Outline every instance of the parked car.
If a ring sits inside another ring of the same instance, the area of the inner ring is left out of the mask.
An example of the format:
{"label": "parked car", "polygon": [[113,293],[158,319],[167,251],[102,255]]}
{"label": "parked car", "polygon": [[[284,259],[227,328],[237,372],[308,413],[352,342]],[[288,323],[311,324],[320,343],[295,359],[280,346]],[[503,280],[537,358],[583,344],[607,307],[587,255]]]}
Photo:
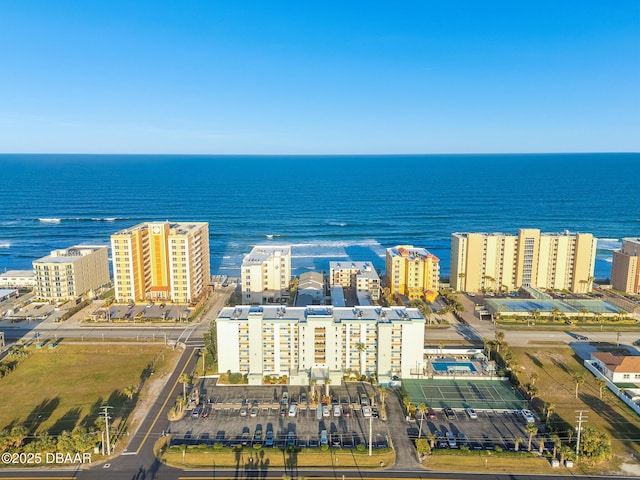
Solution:
{"label": "parked car", "polygon": [[201,412],[201,408],[199,407],[195,407],[192,413],[192,418],[199,418]]}
{"label": "parked car", "polygon": [[432,407],[428,407],[427,411],[427,415],[429,419],[434,419],[436,418],[436,414],[433,408]]}
{"label": "parked car", "polygon": [[454,411],[450,407],[446,407],[444,410],[445,416],[449,419],[451,420],[456,418],[455,415]]}
{"label": "parked car", "polygon": [[470,419],[478,419],[478,417],[476,411],[472,408],[468,408],[467,407],[466,412]]}
{"label": "parked car", "polygon": [[295,446],[296,442],[296,437],[294,432],[289,432],[287,438],[287,446],[290,447]]}
{"label": "parked car", "polygon": [[267,447],[272,447],[274,444],[273,431],[270,430],[266,432],[264,445]]}
{"label": "parked car", "polygon": [[327,430],[323,430],[321,431],[320,440],[320,444],[323,445],[327,445],[328,443],[328,441]]}
{"label": "parked car", "polygon": [[448,432],[446,433],[447,443],[449,448],[458,448],[457,443],[455,439],[455,437],[452,432]]}
{"label": "parked car", "polygon": [[469,446],[469,442],[466,437],[464,433],[460,432],[459,432],[457,438],[458,436],[458,442],[461,447],[464,446],[470,447]]}
{"label": "parked car", "polygon": [[256,428],[254,435],[254,441],[257,442],[261,442],[262,440],[262,429],[260,425],[259,424]]}
{"label": "parked car", "polygon": [[294,403],[292,403],[289,407],[288,412],[288,416],[291,417],[295,417],[297,413],[297,405]]}
{"label": "parked car", "polygon": [[330,417],[331,413],[328,405],[322,405],[322,413],[323,417]]}
{"label": "parked car", "polygon": [[351,411],[349,407],[347,406],[346,405],[343,409],[342,415],[345,417],[350,417],[351,415]]}
{"label": "parked car", "polygon": [[379,418],[379,410],[375,407],[371,407],[371,411],[373,418]]}
{"label": "parked car", "polygon": [[363,406],[362,408],[362,412],[363,416],[367,418],[372,416],[372,412],[370,407],[368,406]]}
{"label": "parked car", "polygon": [[240,408],[239,415],[245,417],[243,416],[247,416],[248,412],[248,407],[245,405]]}
{"label": "parked car", "polygon": [[341,410],[340,406],[336,404],[333,408],[333,416],[336,417],[340,417],[341,415]]}
{"label": "parked car", "polygon": [[535,419],[531,411],[526,409],[522,409],[520,412],[523,417],[526,421],[528,423],[535,423]]}
{"label": "parked car", "polygon": [[253,406],[252,408],[251,406],[250,413],[249,411],[251,417],[256,417],[258,413],[258,409],[259,410],[257,406]]}
{"label": "parked car", "polygon": [[440,448],[447,448],[448,444],[447,441],[442,433],[438,431],[436,434],[436,443],[439,449]]}

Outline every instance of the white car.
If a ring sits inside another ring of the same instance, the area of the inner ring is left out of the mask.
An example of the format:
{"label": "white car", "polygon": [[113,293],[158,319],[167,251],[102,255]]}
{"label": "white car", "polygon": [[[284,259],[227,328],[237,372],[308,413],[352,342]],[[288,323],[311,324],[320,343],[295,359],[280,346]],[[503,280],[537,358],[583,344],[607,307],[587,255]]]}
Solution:
{"label": "white car", "polygon": [[329,407],[326,405],[322,405],[322,413],[323,417],[330,417],[331,414],[330,411]]}
{"label": "white car", "polygon": [[472,408],[468,408],[467,407],[466,412],[470,419],[478,419],[478,417],[476,411]]}
{"label": "white car", "polygon": [[522,409],[520,413],[528,423],[535,423],[535,420],[531,411],[526,409]]}
{"label": "white car", "polygon": [[370,407],[368,406],[363,406],[362,409],[362,413],[364,417],[370,417],[372,416],[372,412]]}

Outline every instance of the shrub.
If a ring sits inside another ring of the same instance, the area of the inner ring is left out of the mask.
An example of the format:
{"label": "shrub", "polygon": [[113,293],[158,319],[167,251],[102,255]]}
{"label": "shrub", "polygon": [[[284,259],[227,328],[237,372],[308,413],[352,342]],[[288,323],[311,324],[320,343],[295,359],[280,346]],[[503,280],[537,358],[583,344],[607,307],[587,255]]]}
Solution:
{"label": "shrub", "polygon": [[241,373],[231,373],[229,376],[229,383],[232,384],[237,384],[241,382],[243,377]]}
{"label": "shrub", "polygon": [[366,448],[364,444],[360,443],[359,443],[356,448],[357,451],[361,453],[366,451]]}

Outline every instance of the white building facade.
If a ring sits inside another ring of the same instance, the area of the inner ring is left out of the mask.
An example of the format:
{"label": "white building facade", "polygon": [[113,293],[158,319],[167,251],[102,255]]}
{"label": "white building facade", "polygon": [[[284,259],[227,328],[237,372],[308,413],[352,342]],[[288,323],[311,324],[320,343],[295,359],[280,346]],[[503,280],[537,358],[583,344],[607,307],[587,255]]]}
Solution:
{"label": "white building facade", "polygon": [[263,246],[259,245],[254,247],[248,255],[244,257],[241,269],[242,299],[245,304],[259,304],[269,301],[278,301],[288,290],[291,279],[291,246]]}
{"label": "white building facade", "polygon": [[0,275],[0,289],[11,288],[31,288],[35,287],[36,283],[35,275],[33,270],[10,270]]}
{"label": "white building facade", "polygon": [[265,376],[287,376],[291,385],[308,385],[312,379],[321,384],[328,378],[332,384],[339,384],[346,373],[375,375],[380,383],[390,382],[393,376],[408,377],[423,365],[425,319],[417,309],[400,307],[332,307],[328,306],[284,307],[263,305],[230,307],[222,309],[216,321],[217,330],[219,370],[246,373],[250,384],[261,384]]}

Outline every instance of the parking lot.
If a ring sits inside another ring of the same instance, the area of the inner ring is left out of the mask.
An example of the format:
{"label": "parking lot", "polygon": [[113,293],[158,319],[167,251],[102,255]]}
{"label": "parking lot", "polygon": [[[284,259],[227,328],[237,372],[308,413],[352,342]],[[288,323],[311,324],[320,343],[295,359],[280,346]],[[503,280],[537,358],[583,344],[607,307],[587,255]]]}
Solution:
{"label": "parking lot", "polygon": [[[434,410],[435,418],[429,419],[426,415],[423,421],[423,435],[429,433],[440,434],[436,443],[436,448],[460,448],[461,444],[466,444],[471,450],[493,450],[498,446],[504,450],[515,450],[515,438],[521,437],[519,450],[527,450],[529,435],[526,430],[527,423],[519,410],[491,411],[476,411],[477,419],[472,419],[463,409],[454,410],[454,418],[449,419],[443,410]],[[451,433],[455,442],[455,446],[451,446],[447,441],[447,433]],[[416,422],[416,427],[412,429],[411,436],[418,437],[419,422]],[[534,437],[532,444],[532,450],[537,450],[540,446]]]}
{"label": "parking lot", "polygon": [[161,302],[150,302],[146,304],[134,304],[130,305],[124,304],[114,304],[107,308],[100,308],[93,312],[93,320],[102,321],[125,320],[132,321],[159,320],[172,321],[187,320],[191,311],[184,305],[169,304]]}
{"label": "parking lot", "polygon": [[[322,432],[326,431],[326,443],[335,448],[354,448],[361,444],[368,446],[369,436],[369,425],[371,421],[373,448],[389,447],[387,423],[376,417],[376,409],[366,418],[361,403],[362,395],[367,395],[371,403],[375,402],[373,388],[367,383],[331,387],[332,404],[328,405],[324,414],[320,404],[320,414],[314,403],[309,401],[307,387],[287,386],[217,386],[210,380],[197,385],[201,398],[197,416],[193,415],[196,410],[189,410],[182,419],[171,423],[172,443],[209,444],[220,443],[227,446],[260,444],[267,447],[282,447],[294,445],[300,448],[320,446]],[[325,393],[324,387],[317,387],[318,393]],[[288,399],[282,400],[285,392]]]}

